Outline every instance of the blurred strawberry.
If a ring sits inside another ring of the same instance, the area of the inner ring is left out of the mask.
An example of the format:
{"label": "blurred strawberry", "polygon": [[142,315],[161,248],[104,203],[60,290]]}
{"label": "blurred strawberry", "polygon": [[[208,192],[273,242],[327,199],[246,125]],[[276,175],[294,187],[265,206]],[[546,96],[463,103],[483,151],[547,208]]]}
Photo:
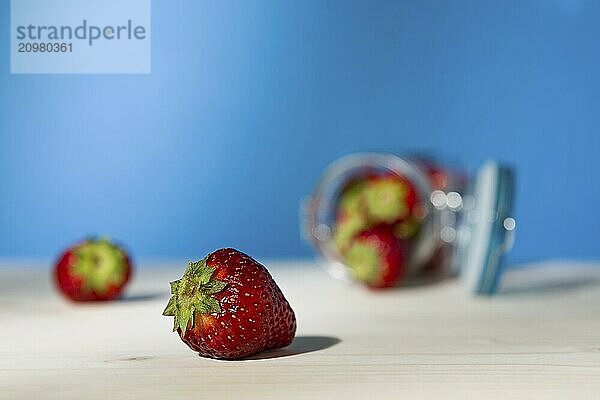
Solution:
{"label": "blurred strawberry", "polygon": [[385,225],[379,225],[379,226],[360,232],[353,240],[346,254],[345,261],[350,268],[355,279],[366,284],[367,286],[375,288],[381,288],[393,286],[399,281],[404,273],[404,269],[406,254],[405,246],[394,236],[393,227]]}
{"label": "blurred strawberry", "polygon": [[394,225],[394,234],[398,239],[405,240],[409,240],[415,237],[418,233],[420,229],[422,224],[422,220],[412,215],[404,220]]}
{"label": "blurred strawberry", "polygon": [[364,204],[364,191],[366,187],[365,177],[361,177],[350,180],[341,191],[336,204],[336,217],[335,224],[333,228],[333,239],[339,251],[343,254],[348,248],[355,235],[362,230],[367,228],[368,226]]}
{"label": "blurred strawberry", "polygon": [[337,205],[337,210],[338,216],[345,216],[357,214],[365,214],[364,201],[364,191],[366,187],[366,182],[364,177],[354,179],[345,185],[338,198]]}
{"label": "blurred strawberry", "polygon": [[446,172],[442,169],[434,166],[430,166],[427,171],[431,185],[433,190],[447,190],[448,182],[448,176]]}
{"label": "blurred strawberry", "polygon": [[365,216],[355,213],[345,213],[338,216],[337,220],[333,228],[333,239],[340,253],[345,254],[355,236],[361,231],[368,227],[368,222]]}
{"label": "blurred strawberry", "polygon": [[55,277],[59,290],[67,297],[75,301],[92,301],[111,300],[117,298],[122,292],[131,275],[131,264],[128,256],[125,251],[116,245],[105,239],[90,239],[76,245],[65,251],[61,256],[55,267]]}
{"label": "blurred strawberry", "polygon": [[417,201],[416,191],[410,182],[404,178],[394,174],[387,174],[370,178],[367,187],[364,191],[364,202],[368,217],[372,220],[378,223],[394,224],[407,218],[411,213]]}

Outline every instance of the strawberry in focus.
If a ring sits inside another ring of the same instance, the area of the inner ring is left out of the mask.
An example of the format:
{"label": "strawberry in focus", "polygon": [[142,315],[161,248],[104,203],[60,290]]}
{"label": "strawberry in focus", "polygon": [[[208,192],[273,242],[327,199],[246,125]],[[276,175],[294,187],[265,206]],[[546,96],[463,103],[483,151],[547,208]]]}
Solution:
{"label": "strawberry in focus", "polygon": [[404,273],[405,258],[406,252],[404,246],[394,235],[393,228],[387,225],[380,225],[373,228],[360,232],[354,239],[345,257],[346,264],[350,267],[351,272],[356,280],[374,288],[381,288],[394,286],[402,277]]}
{"label": "strawberry in focus", "polygon": [[292,342],[296,329],[296,321],[294,313],[281,291],[265,267],[244,253],[229,248],[217,250],[198,262],[190,262],[182,278],[171,283],[171,297],[162,315],[175,317],[173,331],[177,331],[181,339],[193,350],[205,357],[224,359],[237,359],[250,356],[264,350],[285,347]]}
{"label": "strawberry in focus", "polygon": [[105,239],[89,239],[70,248],[61,255],[55,267],[55,279],[58,289],[68,298],[75,301],[101,301],[112,300],[120,296],[131,275],[132,268],[130,260],[126,252],[120,247]]}

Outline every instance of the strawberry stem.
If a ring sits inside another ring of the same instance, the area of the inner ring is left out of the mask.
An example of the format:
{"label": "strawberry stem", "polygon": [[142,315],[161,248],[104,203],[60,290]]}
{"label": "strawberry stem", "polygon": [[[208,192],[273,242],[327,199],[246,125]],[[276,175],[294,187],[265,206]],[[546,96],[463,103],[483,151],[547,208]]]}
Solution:
{"label": "strawberry stem", "polygon": [[174,316],[174,324],[173,331],[180,329],[182,337],[185,334],[186,330],[194,327],[196,311],[202,314],[215,314],[221,312],[219,302],[214,298],[214,294],[221,292],[226,286],[226,282],[220,281],[213,277],[215,269],[208,266],[206,263],[207,258],[196,262],[189,262],[188,266],[182,278],[176,281],[170,282],[172,295],[163,313],[164,316]]}
{"label": "strawberry stem", "polygon": [[402,182],[392,178],[386,178],[371,184],[365,191],[366,205],[367,211],[371,217],[378,221],[388,223],[392,223],[407,216],[409,210],[406,204],[406,197],[408,194],[408,188]]}
{"label": "strawberry stem", "polygon": [[94,292],[98,294],[103,294],[107,292],[111,285],[117,286],[123,283],[125,279],[125,275],[126,266],[125,255],[121,249],[113,244],[107,239],[96,239],[86,241],[74,250],[75,259],[71,268],[72,274],[82,280],[82,291],[86,293]]}
{"label": "strawberry stem", "polygon": [[382,271],[382,265],[384,261],[377,248],[368,243],[356,242],[355,241],[349,250],[346,259],[346,261],[356,279],[360,281],[372,284],[376,283]]}

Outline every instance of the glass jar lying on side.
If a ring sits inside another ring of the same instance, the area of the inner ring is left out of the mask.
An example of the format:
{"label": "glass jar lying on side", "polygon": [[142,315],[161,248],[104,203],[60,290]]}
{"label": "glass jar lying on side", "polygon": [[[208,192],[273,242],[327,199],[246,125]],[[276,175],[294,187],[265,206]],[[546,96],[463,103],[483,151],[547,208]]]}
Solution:
{"label": "glass jar lying on side", "polygon": [[468,185],[465,174],[441,167],[429,160],[397,156],[383,153],[353,154],[334,162],[326,171],[303,211],[304,236],[311,241],[332,275],[343,280],[360,282],[375,288],[407,285],[464,272],[470,291],[489,295],[495,291],[501,271],[500,266],[501,256],[512,244],[515,224],[512,218],[513,174],[509,168],[489,161]]}

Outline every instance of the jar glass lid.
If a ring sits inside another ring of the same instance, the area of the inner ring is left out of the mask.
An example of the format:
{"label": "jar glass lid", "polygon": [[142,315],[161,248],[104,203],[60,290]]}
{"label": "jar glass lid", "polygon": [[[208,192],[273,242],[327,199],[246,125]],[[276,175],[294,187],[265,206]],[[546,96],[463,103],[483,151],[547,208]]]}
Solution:
{"label": "jar glass lid", "polygon": [[490,160],[477,173],[471,193],[465,196],[464,200],[462,221],[457,232],[457,242],[455,262],[468,288],[473,294],[490,295],[496,292],[502,272],[502,262],[503,256],[512,246],[516,224],[512,217],[514,189],[514,174],[511,168]]}

